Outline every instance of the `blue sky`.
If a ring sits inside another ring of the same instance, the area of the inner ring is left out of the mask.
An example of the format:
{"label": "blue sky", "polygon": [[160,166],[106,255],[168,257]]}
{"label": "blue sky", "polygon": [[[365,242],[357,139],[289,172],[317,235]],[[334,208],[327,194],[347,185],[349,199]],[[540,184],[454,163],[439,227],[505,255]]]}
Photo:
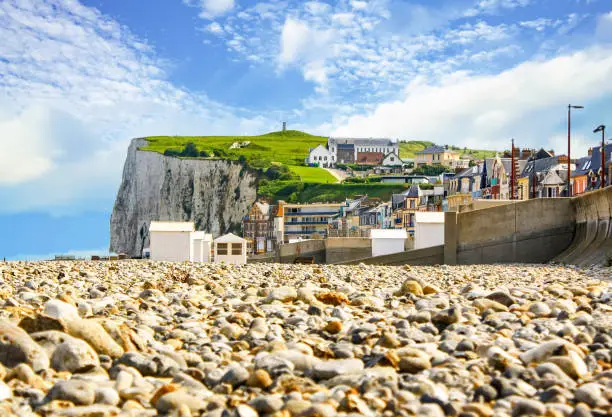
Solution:
{"label": "blue sky", "polygon": [[370,0],[310,1],[281,0],[3,0],[0,4],[0,238],[0,258],[36,258],[59,252],[104,250],[108,245],[108,222],[130,138],[155,134],[254,134],[278,129],[284,119],[293,128],[321,134],[384,136],[503,150],[512,136],[520,146],[555,148],[561,154],[565,145],[565,108],[569,102],[587,106],[574,120],[574,152],[584,152],[596,140],[590,132],[599,123],[612,123],[612,2],[605,0]]}

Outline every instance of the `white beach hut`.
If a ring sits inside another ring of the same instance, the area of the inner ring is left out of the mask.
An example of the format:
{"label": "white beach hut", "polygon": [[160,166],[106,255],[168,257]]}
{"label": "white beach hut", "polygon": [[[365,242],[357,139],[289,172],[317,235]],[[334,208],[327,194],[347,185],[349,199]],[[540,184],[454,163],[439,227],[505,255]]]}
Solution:
{"label": "white beach hut", "polygon": [[405,243],[408,236],[406,230],[402,229],[373,229],[370,231],[370,235],[372,242],[372,257],[403,252],[405,251]]}
{"label": "white beach hut", "polygon": [[212,235],[201,231],[191,232],[191,251],[190,260],[193,262],[211,262],[211,253],[213,240]]}
{"label": "white beach hut", "polygon": [[229,233],[214,240],[214,262],[217,263],[223,262],[231,264],[246,264],[247,260],[247,241],[231,233]]}
{"label": "white beach hut", "polygon": [[150,259],[154,260],[163,261],[180,262],[191,260],[191,250],[192,242],[191,235],[195,230],[195,226],[193,222],[178,222],[152,221],[149,228],[150,238]]}
{"label": "white beach hut", "polygon": [[415,221],[415,243],[414,248],[419,249],[441,245],[444,245],[444,212],[416,212]]}

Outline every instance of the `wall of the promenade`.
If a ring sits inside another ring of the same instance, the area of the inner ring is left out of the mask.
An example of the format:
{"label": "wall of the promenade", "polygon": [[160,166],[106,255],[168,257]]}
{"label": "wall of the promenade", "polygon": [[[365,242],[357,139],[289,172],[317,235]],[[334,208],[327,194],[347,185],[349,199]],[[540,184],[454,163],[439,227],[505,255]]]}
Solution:
{"label": "wall of the promenade", "polygon": [[389,265],[393,266],[410,264],[411,265],[435,265],[444,263],[444,245],[414,250],[393,254],[354,260],[339,263],[341,264],[350,265],[356,265],[361,263],[371,265]]}
{"label": "wall of the promenade", "polygon": [[451,264],[480,264],[522,262],[537,263],[550,261],[570,245],[575,229],[575,215],[571,199],[556,198],[558,199],[535,199],[460,213],[447,212],[445,222],[445,262]]}

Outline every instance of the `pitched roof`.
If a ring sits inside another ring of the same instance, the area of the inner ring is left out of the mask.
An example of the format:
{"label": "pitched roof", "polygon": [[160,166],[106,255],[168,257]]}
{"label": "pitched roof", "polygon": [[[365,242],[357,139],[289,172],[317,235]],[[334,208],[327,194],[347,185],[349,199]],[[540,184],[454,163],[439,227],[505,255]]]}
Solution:
{"label": "pitched roof", "polygon": [[329,144],[335,144],[339,146],[341,144],[351,144],[357,146],[394,146],[397,142],[392,139],[386,138],[351,138],[335,137],[331,137],[327,139]]}
{"label": "pitched roof", "polygon": [[433,145],[424,149],[421,151],[416,152],[416,154],[430,154],[443,152],[454,153],[458,153],[458,152],[449,148],[448,149],[444,146]]}
{"label": "pitched roof", "polygon": [[565,182],[557,173],[553,171],[549,171],[546,175],[546,176],[542,182],[543,185],[555,185],[564,184]]}
{"label": "pitched roof", "polygon": [[151,221],[149,228],[149,232],[191,232],[195,231],[195,224],[192,222],[183,222],[161,221]]}
{"label": "pitched roof", "polygon": [[549,157],[545,158],[527,161],[525,166],[521,173],[521,177],[531,176],[535,173],[544,173],[549,171],[550,169],[559,164],[559,157]]}
{"label": "pitched roof", "polygon": [[[590,169],[594,171],[592,172],[597,172],[601,166],[601,146],[592,148],[592,153]],[[612,152],[612,144],[607,144],[605,147],[605,158],[604,163],[607,163],[610,159]]]}
{"label": "pitched roof", "polygon": [[228,234],[221,236],[214,240],[215,243],[241,243],[246,241],[246,240],[242,238],[231,233],[228,233]]}

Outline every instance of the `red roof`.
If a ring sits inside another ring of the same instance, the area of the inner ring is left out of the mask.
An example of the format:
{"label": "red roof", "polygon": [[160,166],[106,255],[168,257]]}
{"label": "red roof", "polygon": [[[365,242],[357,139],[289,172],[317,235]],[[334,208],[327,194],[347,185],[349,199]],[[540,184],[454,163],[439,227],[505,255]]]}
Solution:
{"label": "red roof", "polygon": [[372,165],[378,165],[382,163],[384,156],[382,152],[358,152],[357,157],[356,164]]}

